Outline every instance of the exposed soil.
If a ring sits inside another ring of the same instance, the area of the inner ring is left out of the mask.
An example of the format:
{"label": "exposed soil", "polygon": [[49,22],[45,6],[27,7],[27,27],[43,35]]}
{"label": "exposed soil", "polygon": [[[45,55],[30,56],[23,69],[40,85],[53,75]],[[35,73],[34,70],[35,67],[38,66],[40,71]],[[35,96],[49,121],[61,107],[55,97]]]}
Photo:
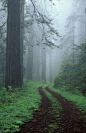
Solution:
{"label": "exposed soil", "polygon": [[60,118],[59,129],[57,126],[57,129],[50,131],[49,126],[49,125],[53,123],[53,121],[57,123],[58,123],[58,119],[56,118],[55,114],[50,113],[54,110],[52,107],[52,102],[50,101],[42,90],[41,86],[39,89],[39,92],[42,97],[41,102],[41,104],[38,110],[33,113],[33,118],[30,122],[26,123],[23,125],[22,126],[20,131],[15,133],[86,133],[86,119],[82,114],[76,105],[62,97],[62,96],[52,91],[47,87],[46,90],[50,93],[56,98],[57,98],[57,101],[59,101],[63,109],[62,110],[60,113]]}
{"label": "exposed soil", "polygon": [[50,90],[49,89],[47,86],[46,90],[52,94],[53,96],[57,98],[57,99],[61,104],[63,108],[63,109],[60,113],[60,117],[62,121],[61,124],[61,128],[62,126],[64,130],[62,131],[65,133],[86,133],[86,119],[77,106],[70,101],[69,101],[60,95]]}

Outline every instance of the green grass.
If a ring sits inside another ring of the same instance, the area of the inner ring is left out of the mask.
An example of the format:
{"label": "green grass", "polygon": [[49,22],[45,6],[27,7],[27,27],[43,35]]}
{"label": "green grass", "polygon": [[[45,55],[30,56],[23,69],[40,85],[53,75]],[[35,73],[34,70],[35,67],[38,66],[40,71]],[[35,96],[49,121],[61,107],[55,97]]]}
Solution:
{"label": "green grass", "polygon": [[86,97],[82,96],[82,93],[80,96],[80,93],[74,94],[71,92],[64,91],[66,90],[64,88],[66,87],[60,88],[62,89],[57,89],[52,86],[54,85],[52,85],[48,87],[50,88],[50,89],[55,92],[60,94],[60,95],[73,102],[77,105],[82,112],[82,113],[86,115]]}
{"label": "green grass", "polygon": [[53,133],[55,129],[59,129],[59,127],[57,123],[53,123],[47,126],[49,127],[48,131],[49,133]]}
{"label": "green grass", "polygon": [[14,88],[13,92],[10,86],[9,92],[7,92],[5,88],[2,88],[0,91],[0,133],[13,133],[17,131],[19,131],[19,126],[23,124],[23,123],[28,121],[33,117],[32,115],[33,111],[37,110],[39,107],[40,102],[41,98],[41,96],[40,96],[38,91],[38,87],[42,85],[41,84],[36,82],[32,82],[32,81],[28,83],[25,83],[22,88]]}
{"label": "green grass", "polygon": [[54,132],[55,129],[59,129],[60,120],[60,116],[59,113],[62,109],[62,107],[55,97],[51,96],[53,95],[51,94],[47,91],[44,89],[44,86],[43,89],[42,89],[46,95],[49,99],[51,102],[52,100],[52,103],[53,111],[49,112],[52,116],[54,114],[56,117],[57,123],[54,121],[53,120],[49,126],[48,124],[49,129],[48,127],[48,132],[50,133]]}

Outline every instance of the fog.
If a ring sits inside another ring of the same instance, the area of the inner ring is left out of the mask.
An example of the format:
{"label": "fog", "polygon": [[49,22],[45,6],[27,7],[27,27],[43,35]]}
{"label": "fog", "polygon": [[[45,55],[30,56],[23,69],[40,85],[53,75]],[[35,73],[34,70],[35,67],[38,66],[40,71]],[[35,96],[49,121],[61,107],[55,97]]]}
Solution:
{"label": "fog", "polygon": [[9,133],[26,132],[32,133],[39,132],[51,133],[56,132],[73,133],[77,132],[86,133],[86,0],[0,0],[0,133]]}
{"label": "fog", "polygon": [[[43,0],[27,0],[25,1],[24,10],[24,24],[20,23],[22,24],[24,29],[23,46],[23,65],[24,73],[23,71],[24,78],[26,78],[29,80],[44,80],[44,82],[53,82],[55,78],[59,73],[61,70],[61,64],[63,64],[64,60],[68,58],[69,55],[71,58],[70,60],[76,61],[76,57],[75,57],[80,51],[75,49],[79,46],[84,43],[85,43],[86,35],[86,11],[85,13],[86,4],[85,0],[78,0],[80,1],[72,0]],[[1,28],[4,38],[0,38],[3,43],[5,53],[6,51],[6,42],[7,22],[7,8],[4,2],[3,1],[3,5],[1,1],[0,9],[1,7],[1,12],[0,20]],[[4,75],[3,77],[3,81],[5,81],[5,71],[3,71]],[[77,57],[78,59],[78,54]]]}
{"label": "fog", "polygon": [[[85,35],[84,37],[85,29],[85,6],[81,3],[84,2],[85,4],[85,1],[79,0],[81,1],[65,0],[47,0],[29,1],[27,0],[25,6],[25,14],[27,14],[27,9],[29,12],[29,14],[32,14],[31,19],[34,19],[31,21],[35,21],[29,27],[29,32],[26,28],[25,31],[25,33],[27,36],[29,44],[26,44],[26,53],[24,56],[24,63],[25,69],[28,69],[27,65],[28,63],[27,59],[29,55],[30,56],[32,57],[31,61],[32,59],[32,75],[31,77],[37,80],[43,80],[49,82],[53,82],[55,77],[59,73],[63,58],[64,57],[73,53],[75,51],[73,51],[75,46],[73,45],[80,45],[80,44],[85,42]],[[28,14],[27,17],[28,22],[30,21],[30,17]],[[48,28],[53,28],[53,33],[51,33],[48,31],[52,30]],[[80,26],[84,27],[83,28],[83,31],[81,31]],[[32,36],[32,40],[28,39]],[[57,35],[56,36],[56,31],[59,34]],[[44,22],[42,22],[42,19],[44,19]],[[27,74],[25,74],[25,77],[27,77]],[[28,52],[28,48],[29,46],[29,50]],[[30,71],[29,69],[28,73],[29,75],[29,71]],[[82,33],[82,37],[81,35]]]}

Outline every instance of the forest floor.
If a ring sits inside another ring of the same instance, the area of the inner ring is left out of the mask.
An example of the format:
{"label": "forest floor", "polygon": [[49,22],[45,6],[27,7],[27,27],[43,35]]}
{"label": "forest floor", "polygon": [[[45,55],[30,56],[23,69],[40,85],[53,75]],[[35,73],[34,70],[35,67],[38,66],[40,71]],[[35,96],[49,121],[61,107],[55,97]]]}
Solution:
{"label": "forest floor", "polygon": [[21,130],[18,132],[16,133],[86,133],[86,120],[85,116],[84,116],[76,105],[70,101],[69,101],[60,95],[52,91],[47,87],[45,89],[59,102],[62,109],[59,109],[59,115],[56,115],[56,112],[54,107],[53,109],[52,102],[47,96],[42,89],[42,87],[40,87],[39,90],[39,92],[42,97],[40,106],[38,110],[34,112],[33,113],[33,119],[21,126]]}

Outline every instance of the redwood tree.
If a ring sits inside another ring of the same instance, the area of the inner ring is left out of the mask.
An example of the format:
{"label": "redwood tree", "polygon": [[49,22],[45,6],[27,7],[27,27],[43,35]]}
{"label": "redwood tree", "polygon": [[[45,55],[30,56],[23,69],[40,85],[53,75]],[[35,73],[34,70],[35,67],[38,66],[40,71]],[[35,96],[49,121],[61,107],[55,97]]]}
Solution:
{"label": "redwood tree", "polygon": [[21,4],[20,2],[22,1],[18,0],[8,0],[8,12],[7,27],[7,42],[6,57],[6,79],[5,83],[6,89],[8,86],[17,87],[21,87],[22,85],[22,65],[21,56],[22,50],[21,52],[20,35],[20,30],[21,32],[20,23],[21,18],[20,15],[21,17],[20,8],[21,10],[20,6]]}

